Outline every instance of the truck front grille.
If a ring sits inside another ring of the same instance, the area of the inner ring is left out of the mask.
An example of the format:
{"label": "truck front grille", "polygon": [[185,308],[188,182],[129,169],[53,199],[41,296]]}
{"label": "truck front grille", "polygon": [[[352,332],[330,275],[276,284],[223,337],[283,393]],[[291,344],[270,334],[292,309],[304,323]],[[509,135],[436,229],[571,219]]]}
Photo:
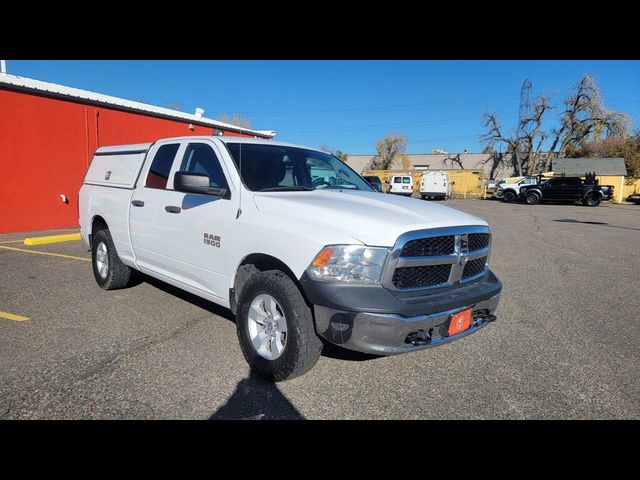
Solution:
{"label": "truck front grille", "polygon": [[455,238],[452,234],[448,236],[443,236],[417,239],[407,242],[402,249],[401,256],[405,257],[434,256],[446,255],[454,253],[455,242]]}
{"label": "truck front grille", "polygon": [[481,274],[484,270],[486,264],[487,256],[472,260],[466,263],[463,272],[462,279],[467,279],[475,276]]}
{"label": "truck front grille", "polygon": [[393,277],[393,283],[395,287],[399,289],[416,288],[439,285],[448,282],[451,269],[451,264],[437,265],[399,268],[395,270]]}
{"label": "truck front grille", "polygon": [[468,248],[469,252],[483,249],[489,246],[490,235],[486,233],[482,233],[478,234],[468,234]]}
{"label": "truck front grille", "polygon": [[442,287],[450,287],[463,282],[471,282],[482,276],[487,270],[486,266],[489,255],[491,239],[489,228],[485,226],[459,226],[409,232],[400,236],[396,242],[382,277],[382,285],[391,290],[436,289]]}

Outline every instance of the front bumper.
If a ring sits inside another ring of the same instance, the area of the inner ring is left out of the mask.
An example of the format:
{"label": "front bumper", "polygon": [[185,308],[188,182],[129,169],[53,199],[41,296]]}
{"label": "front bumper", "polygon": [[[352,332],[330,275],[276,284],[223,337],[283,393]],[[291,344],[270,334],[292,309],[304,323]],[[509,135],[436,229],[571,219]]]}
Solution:
{"label": "front bumper", "polygon": [[[316,323],[325,324],[329,327],[321,334],[324,338],[333,343],[349,349],[371,354],[388,355],[403,353],[436,346],[453,341],[478,331],[496,318],[494,313],[497,308],[500,294],[487,300],[447,311],[413,317],[406,317],[395,314],[381,314],[362,312],[343,312],[320,306],[315,306]],[[452,314],[468,309],[473,308],[471,327],[466,330],[452,336],[448,336],[449,321]]]}
{"label": "front bumper", "polygon": [[[342,347],[362,352],[383,355],[397,354],[432,347],[453,341],[475,332],[494,320],[503,284],[489,270],[484,277],[470,285],[452,287],[443,292],[418,297],[414,296],[398,297],[380,286],[352,287],[322,284],[303,278],[302,283],[308,298],[313,305],[317,333],[328,341]],[[452,314],[463,311],[469,308],[473,309],[471,326],[467,330],[452,336],[448,336],[449,321]]]}

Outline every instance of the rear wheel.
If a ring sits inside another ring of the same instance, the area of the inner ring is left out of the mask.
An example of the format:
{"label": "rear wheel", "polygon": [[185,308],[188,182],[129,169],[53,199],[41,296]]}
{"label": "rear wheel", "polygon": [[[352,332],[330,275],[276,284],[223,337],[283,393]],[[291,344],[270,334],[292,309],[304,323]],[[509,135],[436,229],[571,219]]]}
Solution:
{"label": "rear wheel", "polygon": [[583,205],[591,207],[595,207],[599,205],[601,203],[601,199],[599,195],[594,193],[591,193],[587,195],[583,201]]}
{"label": "rear wheel", "polygon": [[511,191],[505,191],[503,195],[503,200],[508,203],[509,203],[513,202],[516,198],[516,196],[515,192]]}
{"label": "rear wheel", "polygon": [[322,348],[322,343],[315,332],[312,314],[297,286],[293,282],[284,272],[273,270],[253,274],[241,290],[236,318],[237,333],[244,357],[254,371],[274,381],[288,380],[304,374],[314,366],[320,355]]}
{"label": "rear wheel", "polygon": [[540,196],[536,193],[528,193],[526,196],[526,203],[530,205],[536,205],[540,203]]}
{"label": "rear wheel", "polygon": [[118,255],[109,230],[105,228],[94,233],[92,237],[92,261],[94,277],[99,286],[106,290],[113,290],[127,287],[131,284],[133,273],[132,269],[123,263]]}

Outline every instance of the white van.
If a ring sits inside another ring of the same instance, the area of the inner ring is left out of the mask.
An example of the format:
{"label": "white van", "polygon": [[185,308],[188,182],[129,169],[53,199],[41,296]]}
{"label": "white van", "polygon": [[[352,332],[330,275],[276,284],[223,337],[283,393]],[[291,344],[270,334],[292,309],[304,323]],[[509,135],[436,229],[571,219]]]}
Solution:
{"label": "white van", "polygon": [[391,177],[389,193],[396,194],[411,196],[413,193],[413,180],[411,175],[395,175]]}
{"label": "white van", "polygon": [[433,198],[441,200],[445,200],[451,196],[450,184],[448,180],[448,176],[446,172],[438,171],[427,171],[422,176],[420,186],[420,194],[422,199]]}

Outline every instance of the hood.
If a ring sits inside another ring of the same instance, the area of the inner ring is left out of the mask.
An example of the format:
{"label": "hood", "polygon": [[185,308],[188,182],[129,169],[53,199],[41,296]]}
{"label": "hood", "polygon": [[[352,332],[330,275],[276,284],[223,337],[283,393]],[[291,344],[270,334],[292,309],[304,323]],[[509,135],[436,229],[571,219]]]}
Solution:
{"label": "hood", "polygon": [[374,192],[338,190],[325,191],[317,190],[305,192],[287,192],[255,193],[254,200],[258,211],[297,220],[301,222],[323,228],[342,231],[365,244],[372,246],[392,246],[401,234],[413,230],[455,226],[478,225],[488,225],[484,220],[443,205],[416,199]]}

